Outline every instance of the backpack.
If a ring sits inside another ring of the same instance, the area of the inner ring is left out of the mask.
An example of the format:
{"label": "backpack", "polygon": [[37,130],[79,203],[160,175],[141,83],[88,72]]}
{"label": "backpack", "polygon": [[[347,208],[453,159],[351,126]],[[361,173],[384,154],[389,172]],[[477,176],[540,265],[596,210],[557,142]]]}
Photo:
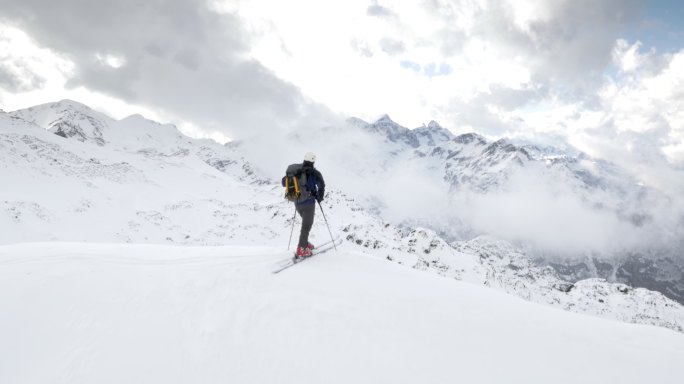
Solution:
{"label": "backpack", "polygon": [[307,185],[307,173],[303,171],[303,164],[292,164],[286,169],[285,184],[285,199],[296,203],[305,201],[311,197],[311,192]]}

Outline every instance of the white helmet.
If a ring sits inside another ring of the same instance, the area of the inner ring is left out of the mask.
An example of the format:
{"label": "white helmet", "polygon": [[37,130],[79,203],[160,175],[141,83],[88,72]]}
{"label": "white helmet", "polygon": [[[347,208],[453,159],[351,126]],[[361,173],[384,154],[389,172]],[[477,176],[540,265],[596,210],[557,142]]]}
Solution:
{"label": "white helmet", "polygon": [[316,155],[312,152],[307,152],[304,157],[304,161],[311,162],[311,163],[315,163],[316,159]]}

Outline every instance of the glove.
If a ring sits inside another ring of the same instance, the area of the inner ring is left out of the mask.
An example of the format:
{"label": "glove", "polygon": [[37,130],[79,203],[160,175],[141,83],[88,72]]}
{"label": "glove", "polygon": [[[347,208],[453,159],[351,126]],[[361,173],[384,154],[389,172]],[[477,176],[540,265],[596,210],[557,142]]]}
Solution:
{"label": "glove", "polygon": [[318,195],[317,193],[316,200],[317,200],[319,204],[320,203],[322,202],[324,198],[323,195],[324,195],[323,193],[319,193]]}

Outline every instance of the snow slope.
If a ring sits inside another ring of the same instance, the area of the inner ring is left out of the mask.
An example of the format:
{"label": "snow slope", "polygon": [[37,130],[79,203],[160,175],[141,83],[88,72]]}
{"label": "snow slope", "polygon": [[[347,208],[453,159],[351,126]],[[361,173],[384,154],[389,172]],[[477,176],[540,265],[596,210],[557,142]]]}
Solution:
{"label": "snow slope", "polygon": [[[100,115],[81,104],[65,101],[30,109],[36,117],[28,119],[26,110],[10,114],[0,113],[0,175],[5,182],[0,194],[0,243],[23,241],[63,240],[70,241],[153,242],[208,244],[224,244],[247,233],[256,232],[268,239],[275,237],[262,224],[262,217],[249,214],[280,200],[271,185],[264,187],[247,162],[227,148],[212,141],[190,139],[169,125],[161,125],[135,115],[119,121],[99,119]],[[81,129],[79,121],[101,127],[101,143],[79,140],[80,136],[65,138],[29,121],[56,121],[49,119],[66,120],[61,123]],[[74,116],[80,116],[78,121],[67,120]]]}
{"label": "snow slope", "polygon": [[328,252],[275,276],[269,272],[285,255],[276,247],[191,247],[151,245],[59,243],[0,245],[0,382],[5,383],[298,383],[622,383],[679,383],[683,374],[684,335],[661,328],[623,323],[570,313],[528,302],[490,289],[426,274],[359,253],[348,242],[338,253]]}

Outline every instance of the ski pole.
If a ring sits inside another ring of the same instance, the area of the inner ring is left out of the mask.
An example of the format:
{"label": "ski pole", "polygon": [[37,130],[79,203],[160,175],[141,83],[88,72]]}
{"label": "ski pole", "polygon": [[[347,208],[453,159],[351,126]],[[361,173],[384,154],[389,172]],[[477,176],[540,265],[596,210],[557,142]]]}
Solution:
{"label": "ski pole", "polygon": [[322,207],[320,203],[321,202],[317,200],[319,207],[321,210],[322,215],[323,213],[324,220],[328,229],[335,251],[337,252],[336,245],[334,240],[326,217]]}
{"label": "ski pole", "polygon": [[287,250],[289,251],[291,243],[291,241],[293,233],[294,226],[296,218],[296,206],[295,204],[295,209],[294,211],[292,223],[292,227],[290,237],[288,244],[288,246]]}

